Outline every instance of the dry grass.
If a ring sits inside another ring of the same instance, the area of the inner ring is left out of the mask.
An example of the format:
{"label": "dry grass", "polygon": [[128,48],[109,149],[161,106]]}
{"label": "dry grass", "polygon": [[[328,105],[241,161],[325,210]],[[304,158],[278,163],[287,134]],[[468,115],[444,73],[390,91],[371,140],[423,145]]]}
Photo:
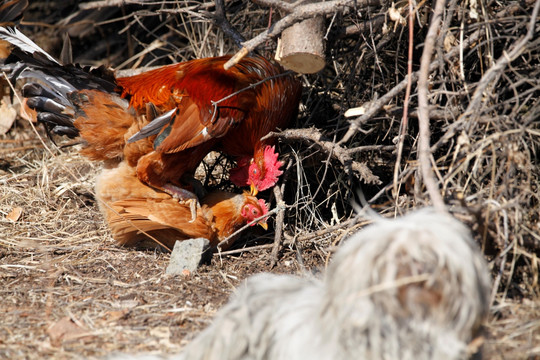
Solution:
{"label": "dry grass", "polygon": [[[407,134],[403,139],[403,153],[394,182],[397,144],[404,102],[407,68],[408,29],[385,18],[388,4],[344,12],[326,20],[331,27],[327,44],[328,66],[322,73],[302,77],[305,89],[299,118],[292,128],[313,129],[303,134],[282,133],[280,147],[287,169],[281,184],[287,206],[283,234],[286,244],[274,269],[269,266],[272,233],[246,234],[238,247],[265,245],[249,252],[218,257],[189,277],[164,276],[168,254],[116,247],[100,215],[93,194],[93,179],[100,167],[79,156],[75,147],[58,150],[39,128],[39,136],[22,120],[0,140],[0,279],[1,289],[0,358],[74,358],[102,356],[112,351],[178,351],[196,332],[205,327],[236,285],[251,274],[263,271],[294,273],[325,267],[334,246],[363,223],[355,222],[352,204],[361,188],[371,207],[388,217],[431,202],[418,174],[416,85],[413,81]],[[430,94],[433,161],[444,198],[452,212],[471,227],[490,264],[495,285],[492,310],[484,352],[487,359],[531,359],[540,356],[539,213],[540,167],[538,163],[540,98],[540,38],[536,35],[517,58],[491,81],[477,109],[467,109],[486,73],[525,33],[534,2],[482,3],[486,8],[473,20],[469,2],[449,0],[440,33],[448,35],[437,40],[435,55],[440,60],[431,72]],[[86,25],[96,10],[81,11],[68,25],[67,15],[78,12],[77,2],[31,1],[24,30],[55,56],[60,53],[61,32],[69,28],[77,62],[127,68],[159,65],[181,60],[233,52],[237,49],[203,15],[214,10],[212,3],[186,0],[103,8],[97,24]],[[226,1],[231,22],[248,38],[266,29],[269,19],[268,9],[248,1]],[[417,70],[430,9],[423,2],[416,16],[413,70]],[[342,113],[358,105],[377,110],[372,115],[353,119],[360,129],[346,142],[338,144],[351,125]],[[75,322],[66,326],[74,337],[59,335],[52,326],[61,331],[66,316]],[[269,57],[276,44],[268,40],[259,49]],[[15,208],[23,209],[16,221],[7,220]],[[272,21],[285,14],[274,11]]]}
{"label": "dry grass", "polygon": [[[177,352],[186,341],[208,324],[212,315],[227,299],[232,290],[249,274],[269,270],[265,250],[241,256],[215,257],[212,264],[204,266],[195,274],[185,277],[168,276],[163,273],[168,264],[168,254],[157,251],[145,251],[116,247],[93,198],[93,179],[100,167],[80,156],[76,148],[62,151],[55,149],[53,154],[39,149],[9,152],[5,159],[10,163],[9,171],[1,172],[0,228],[3,235],[0,239],[0,274],[3,321],[0,326],[0,357],[5,358],[69,358],[103,356],[114,351],[155,350]],[[292,252],[286,256],[276,270],[280,272],[296,272],[300,270]],[[17,207],[22,208],[22,215],[15,221],[7,220],[7,216]],[[75,323],[65,325],[61,320],[67,317]],[[67,327],[68,334],[61,333]],[[56,323],[59,329],[52,328]]]}

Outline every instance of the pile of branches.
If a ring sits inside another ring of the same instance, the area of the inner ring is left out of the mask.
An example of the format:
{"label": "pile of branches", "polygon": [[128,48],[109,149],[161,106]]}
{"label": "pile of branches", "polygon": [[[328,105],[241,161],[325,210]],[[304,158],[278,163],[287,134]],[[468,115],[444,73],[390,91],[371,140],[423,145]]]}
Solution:
{"label": "pile of branches", "polygon": [[[286,26],[317,15],[325,18],[325,46],[326,67],[316,74],[302,75],[304,90],[300,115],[291,128],[272,135],[280,139],[281,154],[285,154],[285,173],[278,187],[269,197],[284,201],[276,226],[277,237],[286,239],[287,245],[310,246],[335,242],[358,221],[355,204],[368,205],[382,215],[402,214],[412,208],[441,203],[473,229],[492,267],[497,289],[505,296],[529,296],[540,294],[537,259],[540,254],[539,219],[539,168],[537,152],[540,141],[540,23],[537,16],[540,0],[471,2],[462,0],[393,3],[382,0],[337,0],[322,2],[263,0],[225,0],[225,14],[230,24],[248,40],[242,46],[273,59],[277,38]],[[109,1],[85,2],[33,1],[23,24],[23,31],[42,35],[36,40],[49,52],[59,56],[66,33],[71,38],[74,62],[95,65],[105,64],[120,70],[151,67],[189,59],[233,53],[240,50],[224,31],[213,1]]]}

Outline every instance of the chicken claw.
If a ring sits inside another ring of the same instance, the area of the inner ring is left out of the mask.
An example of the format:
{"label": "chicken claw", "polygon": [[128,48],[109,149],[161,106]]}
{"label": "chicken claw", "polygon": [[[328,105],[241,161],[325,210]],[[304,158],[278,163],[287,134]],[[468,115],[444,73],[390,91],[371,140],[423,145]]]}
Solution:
{"label": "chicken claw", "polygon": [[189,204],[191,215],[191,219],[188,223],[193,223],[197,217],[197,211],[201,206],[198,197],[192,192],[188,190],[179,187],[170,183],[168,183],[163,186],[163,190],[169,194],[174,198],[179,200],[179,203],[184,204]]}

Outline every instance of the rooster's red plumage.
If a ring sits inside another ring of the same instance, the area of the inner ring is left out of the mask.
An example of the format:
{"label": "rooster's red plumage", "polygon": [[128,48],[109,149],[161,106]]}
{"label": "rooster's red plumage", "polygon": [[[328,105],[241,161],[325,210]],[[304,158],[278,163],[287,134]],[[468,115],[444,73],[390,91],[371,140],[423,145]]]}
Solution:
{"label": "rooster's red plumage", "polygon": [[[270,63],[262,57],[248,57],[226,72],[223,67],[229,56],[195,60],[164,67],[136,76],[116,79],[122,96],[129,99],[131,105],[139,115],[147,114],[147,104],[152,103],[161,114],[176,109],[167,120],[152,128],[153,122],[146,127],[152,129],[151,134],[158,133],[154,141],[154,151],[145,155],[137,165],[139,178],[152,185],[163,186],[165,181],[172,181],[168,173],[169,163],[187,163],[182,170],[173,164],[175,174],[193,172],[185,158],[201,158],[211,149],[218,148],[239,159],[239,165],[231,179],[239,186],[251,185],[254,190],[264,190],[275,184],[280,173],[281,164],[269,142],[261,141],[261,137],[278,128],[283,128],[296,116],[301,88],[299,82],[290,75],[283,76],[281,68]],[[131,139],[138,140],[146,136],[138,134]]]}
{"label": "rooster's red plumage", "polygon": [[274,185],[281,171],[271,140],[261,141],[262,137],[275,129],[287,126],[297,113],[301,90],[300,83],[290,74],[284,74],[282,68],[259,56],[245,58],[227,71],[223,66],[230,56],[194,60],[162,67],[136,76],[117,78],[104,69],[89,71],[72,66],[61,66],[48,55],[40,53],[37,46],[27,44],[29,40],[15,29],[1,28],[0,37],[17,46],[12,53],[26,64],[26,68],[18,72],[19,76],[41,79],[42,84],[27,88],[26,96],[33,97],[27,104],[41,112],[38,119],[48,124],[54,132],[71,136],[79,134],[88,144],[85,154],[95,159],[115,157],[119,154],[137,168],[137,175],[145,183],[156,188],[170,190],[176,187],[186,187],[200,161],[212,150],[220,150],[237,158],[240,165],[233,173],[232,180],[239,186],[250,185],[254,193]]}
{"label": "rooster's red plumage", "polygon": [[[0,38],[13,44],[11,57],[21,61],[11,69],[14,77],[32,78],[40,82],[26,84],[22,92],[28,99],[27,104],[38,111],[38,120],[46,124],[52,132],[72,137],[80,136],[85,144],[82,153],[92,159],[105,161],[105,170],[97,180],[96,193],[115,239],[124,244],[136,243],[141,236],[156,235],[166,246],[172,246],[173,240],[202,236],[209,238],[214,245],[242,225],[268,212],[265,202],[251,195],[214,192],[200,198],[201,207],[195,208],[178,201],[176,197],[191,197],[184,189],[203,157],[212,150],[222,150],[236,157],[256,156],[250,163],[261,165],[263,178],[275,183],[280,168],[276,156],[264,157],[267,145],[259,139],[274,128],[286,126],[296,114],[301,86],[291,75],[280,76],[283,70],[260,57],[247,58],[228,72],[221,67],[229,57],[202,59],[163,67],[137,76],[116,79],[111,72],[103,68],[90,70],[71,65],[61,65],[13,27],[0,27]],[[268,183],[257,178],[250,183],[249,179],[241,179],[243,184],[266,187]]]}

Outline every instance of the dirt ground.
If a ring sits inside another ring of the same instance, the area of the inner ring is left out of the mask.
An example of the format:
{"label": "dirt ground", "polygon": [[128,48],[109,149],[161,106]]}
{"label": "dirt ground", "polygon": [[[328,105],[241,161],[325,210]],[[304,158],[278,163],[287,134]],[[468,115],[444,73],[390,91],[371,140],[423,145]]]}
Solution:
{"label": "dirt ground", "polygon": [[[0,287],[0,358],[11,359],[53,358],[57,359],[98,358],[116,351],[127,352],[154,351],[165,353],[177,352],[197,333],[209,324],[213,315],[227,300],[232,291],[249,275],[261,272],[290,273],[318,272],[328,259],[328,243],[311,242],[301,251],[285,250],[276,267],[270,268],[270,234],[261,233],[258,237],[250,237],[249,243],[236,247],[236,254],[214,256],[211,264],[203,265],[195,273],[179,276],[165,275],[170,254],[161,251],[118,247],[110,235],[93,197],[93,179],[100,166],[80,156],[75,149],[60,151],[46,142],[53,154],[44,149],[30,128],[10,133],[20,135],[20,139],[3,139],[2,158],[0,208]],[[17,207],[22,213],[13,221],[8,219]],[[262,249],[240,252],[241,247],[255,248],[263,244]]]}
{"label": "dirt ground", "polygon": [[[249,275],[261,272],[318,275],[328,263],[333,245],[326,238],[307,240],[293,250],[285,247],[275,268],[270,268],[270,247],[255,247],[271,243],[271,234],[262,234],[237,247],[256,249],[229,255],[214,255],[211,264],[204,265],[193,274],[173,276],[165,274],[169,258],[166,252],[117,247],[110,235],[92,195],[93,178],[100,167],[81,157],[75,149],[59,151],[46,142],[52,153],[45,150],[29,128],[12,138],[3,140],[2,156],[4,165],[0,171],[1,192],[0,201],[0,287],[0,359],[33,359],[44,358],[65,359],[98,358],[114,352],[178,353],[186,343],[210,323],[214,314],[227,300],[232,291]],[[533,359],[540,357],[540,310],[538,302],[526,299],[518,302],[507,299],[494,308],[486,327],[484,359]],[[21,208],[22,214],[13,221],[6,219],[15,208]],[[339,238],[339,230],[331,239]]]}

